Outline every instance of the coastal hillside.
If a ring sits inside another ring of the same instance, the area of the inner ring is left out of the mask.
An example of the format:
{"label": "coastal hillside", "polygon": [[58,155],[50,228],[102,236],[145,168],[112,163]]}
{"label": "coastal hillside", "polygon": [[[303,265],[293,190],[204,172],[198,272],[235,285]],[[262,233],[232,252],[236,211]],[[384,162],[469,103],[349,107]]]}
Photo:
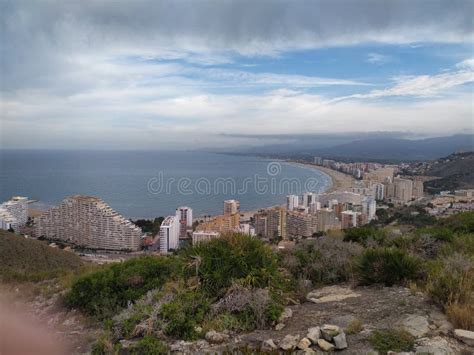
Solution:
{"label": "coastal hillside", "polygon": [[453,154],[430,163],[429,164],[424,172],[425,175],[439,177],[440,179],[431,180],[425,183],[425,188],[432,193],[445,190],[466,189],[474,188],[474,152],[467,152],[465,153],[461,153]]}
{"label": "coastal hillside", "polygon": [[48,278],[57,274],[63,271],[70,271],[75,270],[84,265],[83,261],[73,253],[58,249],[49,247],[47,243],[41,241],[25,238],[0,229],[0,279],[26,280],[35,280]]}

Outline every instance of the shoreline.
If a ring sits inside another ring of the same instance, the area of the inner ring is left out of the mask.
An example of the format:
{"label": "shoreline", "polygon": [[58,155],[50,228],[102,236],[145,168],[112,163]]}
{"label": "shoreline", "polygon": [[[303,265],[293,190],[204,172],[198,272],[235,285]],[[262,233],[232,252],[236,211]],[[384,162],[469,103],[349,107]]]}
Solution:
{"label": "shoreline", "polygon": [[[322,172],[329,176],[332,182],[330,187],[322,193],[330,193],[336,191],[348,191],[352,187],[355,180],[353,177],[338,171],[336,171],[326,167],[324,167],[310,163],[305,163],[294,161],[284,161],[296,166],[313,168]],[[269,206],[260,208],[258,209],[242,211],[240,213],[241,217],[245,220],[257,213],[258,211],[268,209],[279,206],[286,206],[283,204],[281,205]]]}
{"label": "shoreline", "polygon": [[343,173],[335,170],[310,163],[305,163],[293,161],[287,161],[290,163],[297,165],[314,168],[321,171],[330,177],[332,181],[332,186],[323,193],[327,193],[341,190],[346,191],[352,187],[355,180],[353,177]]}

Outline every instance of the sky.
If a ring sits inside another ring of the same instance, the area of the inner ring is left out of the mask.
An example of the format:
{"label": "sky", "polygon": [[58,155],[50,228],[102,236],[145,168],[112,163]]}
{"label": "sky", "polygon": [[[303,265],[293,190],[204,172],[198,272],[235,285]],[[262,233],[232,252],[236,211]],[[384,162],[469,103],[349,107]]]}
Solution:
{"label": "sky", "polygon": [[118,1],[46,1],[0,0],[0,37],[1,101],[0,148],[67,149],[187,149],[252,146],[278,141],[278,135],[391,132],[413,137],[443,136],[474,131],[473,92],[474,84],[474,0],[428,0],[226,1],[154,1],[150,0]]}

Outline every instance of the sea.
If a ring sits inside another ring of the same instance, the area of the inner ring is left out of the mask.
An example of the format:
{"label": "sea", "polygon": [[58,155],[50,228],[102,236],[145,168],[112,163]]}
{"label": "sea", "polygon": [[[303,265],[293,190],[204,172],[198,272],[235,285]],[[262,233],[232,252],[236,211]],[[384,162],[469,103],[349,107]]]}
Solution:
{"label": "sea", "polygon": [[195,217],[220,214],[223,208],[223,201],[227,199],[236,199],[240,201],[241,210],[246,211],[283,204],[287,194],[300,194],[307,191],[316,192],[323,192],[331,186],[332,182],[329,176],[316,168],[280,161],[250,156],[234,155],[197,151],[103,151],[13,150],[0,150],[0,200],[4,201],[15,195],[24,196],[36,201],[30,205],[34,208],[46,209],[57,204],[66,197],[79,194],[99,197],[124,216],[131,219],[150,218],[172,214],[178,206],[190,206]]}

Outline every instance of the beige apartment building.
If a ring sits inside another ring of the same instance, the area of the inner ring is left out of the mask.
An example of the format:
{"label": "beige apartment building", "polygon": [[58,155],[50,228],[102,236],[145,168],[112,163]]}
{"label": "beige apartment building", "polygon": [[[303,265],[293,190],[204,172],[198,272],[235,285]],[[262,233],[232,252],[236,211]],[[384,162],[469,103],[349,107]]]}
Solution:
{"label": "beige apartment building", "polygon": [[303,212],[293,211],[289,211],[287,215],[287,235],[290,237],[310,237],[316,232],[318,232],[318,226],[317,215],[313,214],[308,214]]}
{"label": "beige apartment building", "polygon": [[119,250],[126,251],[136,251],[140,249],[140,245],[142,233],[140,229],[115,211],[102,200],[95,197],[77,195],[65,199],[57,206],[52,208],[43,214],[35,218],[35,225],[34,230],[37,237],[45,237],[49,239],[60,240],[78,246],[94,249]]}

